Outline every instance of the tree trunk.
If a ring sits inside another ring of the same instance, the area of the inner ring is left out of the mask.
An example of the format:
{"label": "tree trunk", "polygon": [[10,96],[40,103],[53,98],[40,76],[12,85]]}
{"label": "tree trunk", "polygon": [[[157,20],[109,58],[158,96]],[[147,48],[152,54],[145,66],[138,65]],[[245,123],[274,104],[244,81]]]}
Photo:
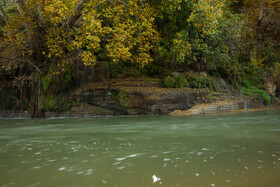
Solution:
{"label": "tree trunk", "polygon": [[76,23],[79,18],[81,17],[83,9],[84,9],[84,4],[88,2],[90,0],[80,0],[75,9],[75,10],[74,14],[70,15],[69,19],[68,20],[64,26],[64,27],[69,28],[73,28],[73,27]]}
{"label": "tree trunk", "polygon": [[[38,27],[38,25],[30,25],[30,23],[26,22],[24,24],[27,34],[30,45],[30,48],[33,52],[33,58],[34,62],[42,62],[44,57],[43,56],[42,51],[44,47],[42,43],[43,43],[44,37],[42,33],[41,28]],[[26,15],[24,6],[25,6],[24,0],[15,0],[15,3],[17,7],[17,9],[21,16],[25,17]],[[34,13],[34,19],[37,20],[37,16],[35,12]],[[35,28],[37,29],[34,29]]]}
{"label": "tree trunk", "polygon": [[8,17],[2,6],[0,6],[0,12],[2,16],[5,23],[6,25],[8,21]]}
{"label": "tree trunk", "polygon": [[31,97],[31,101],[30,99],[32,111],[31,112],[31,117],[34,118],[39,118],[44,117],[44,113],[41,109],[40,111],[39,104],[40,89],[41,91],[40,86],[41,88],[40,83],[39,81],[35,81],[33,85],[32,90],[33,95]]}

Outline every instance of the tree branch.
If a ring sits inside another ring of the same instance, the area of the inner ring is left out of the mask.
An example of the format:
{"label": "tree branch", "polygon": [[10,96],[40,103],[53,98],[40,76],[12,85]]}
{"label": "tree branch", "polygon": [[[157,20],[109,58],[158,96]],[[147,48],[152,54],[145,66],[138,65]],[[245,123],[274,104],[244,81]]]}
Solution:
{"label": "tree branch", "polygon": [[73,27],[76,23],[78,19],[79,19],[82,14],[82,10],[84,9],[84,4],[88,2],[90,0],[80,0],[75,9],[75,11],[73,15],[70,15],[70,16],[65,25],[63,26],[69,28],[73,28]]}
{"label": "tree branch", "polygon": [[4,59],[12,61],[18,61],[27,63],[32,67],[38,72],[42,75],[42,72],[41,71],[32,61],[24,59],[17,59],[8,57],[4,57]]}
{"label": "tree branch", "polygon": [[0,3],[0,15],[2,16],[5,23],[6,25],[8,21],[8,17],[3,7],[6,6],[6,1],[3,1],[1,5]]}
{"label": "tree branch", "polygon": [[25,3],[24,5],[24,0],[14,0],[15,3],[17,7],[17,9],[20,14],[20,15],[24,15],[24,7]]}

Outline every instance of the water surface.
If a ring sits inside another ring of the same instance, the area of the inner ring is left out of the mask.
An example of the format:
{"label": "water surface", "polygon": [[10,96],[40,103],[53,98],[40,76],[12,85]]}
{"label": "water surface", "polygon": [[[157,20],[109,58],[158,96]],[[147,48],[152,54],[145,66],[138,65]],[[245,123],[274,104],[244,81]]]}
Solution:
{"label": "water surface", "polygon": [[[113,117],[54,119],[0,119],[0,186],[123,186],[127,187],[160,186],[180,186],[205,187],[210,186],[249,187],[280,186],[280,110],[264,111],[229,114],[186,117]],[[153,174],[162,179],[153,184]]]}

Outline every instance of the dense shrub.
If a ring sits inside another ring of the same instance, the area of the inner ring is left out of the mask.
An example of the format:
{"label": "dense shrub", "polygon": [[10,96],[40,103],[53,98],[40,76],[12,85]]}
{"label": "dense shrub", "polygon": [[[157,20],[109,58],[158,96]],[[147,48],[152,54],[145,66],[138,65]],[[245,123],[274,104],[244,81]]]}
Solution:
{"label": "dense shrub", "polygon": [[168,76],[164,78],[163,82],[165,87],[168,88],[182,88],[186,87],[197,88],[204,88],[216,91],[220,91],[220,87],[213,79],[205,77],[200,77],[193,75],[186,76],[182,74],[177,77]]}
{"label": "dense shrub", "polygon": [[125,107],[129,107],[131,105],[131,101],[127,94],[128,93],[124,90],[119,90],[121,91],[114,91],[112,97],[114,100],[118,102],[121,106]]}
{"label": "dense shrub", "polygon": [[179,88],[188,87],[189,83],[188,85],[188,80],[187,79],[184,75],[180,74],[179,76],[175,78],[174,88],[175,86],[175,88]]}
{"label": "dense shrub", "polygon": [[245,79],[243,82],[243,86],[245,87],[240,87],[241,92],[247,96],[251,96],[255,94],[259,94],[263,98],[266,105],[269,105],[271,101],[271,97],[270,96],[266,91],[259,88],[255,86],[252,86],[252,85],[249,81]]}
{"label": "dense shrub", "polygon": [[189,75],[188,78],[190,85],[193,88],[206,88],[211,90],[218,91],[220,90],[220,86],[213,80],[211,78],[205,77],[200,77],[192,75]]}
{"label": "dense shrub", "polygon": [[54,94],[52,95],[47,95],[43,96],[41,95],[40,99],[39,97],[39,101],[38,105],[40,110],[48,112],[59,112],[68,110],[70,108],[78,105],[78,102],[73,100],[69,100],[68,98],[64,97],[60,94]]}
{"label": "dense shrub", "polygon": [[163,83],[166,88],[174,88],[175,81],[174,77],[168,76],[164,78]]}

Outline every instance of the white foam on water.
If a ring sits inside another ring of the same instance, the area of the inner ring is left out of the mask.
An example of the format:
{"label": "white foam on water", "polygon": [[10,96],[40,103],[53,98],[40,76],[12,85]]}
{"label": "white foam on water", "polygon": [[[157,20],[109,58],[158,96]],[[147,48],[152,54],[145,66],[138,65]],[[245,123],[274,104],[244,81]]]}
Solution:
{"label": "white foam on water", "polygon": [[172,152],[170,151],[164,151],[166,152],[162,152],[162,154],[168,154]]}
{"label": "white foam on water", "polygon": [[92,169],[90,169],[86,171],[85,174],[86,175],[91,175],[92,174],[94,170]]}
{"label": "white foam on water", "polygon": [[120,161],[124,160],[128,158],[138,157],[137,156],[142,154],[140,153],[136,153],[138,154],[132,154],[121,158],[117,158],[114,160]]}
{"label": "white foam on water", "polygon": [[114,160],[121,161],[127,159],[125,157],[123,158],[117,158]]}
{"label": "white foam on water", "polygon": [[79,171],[75,174],[80,175],[84,173],[84,171]]}
{"label": "white foam on water", "polygon": [[57,170],[62,171],[66,169],[66,167],[62,167]]}
{"label": "white foam on water", "polygon": [[138,156],[138,154],[134,154],[126,156],[126,158],[130,158]]}

